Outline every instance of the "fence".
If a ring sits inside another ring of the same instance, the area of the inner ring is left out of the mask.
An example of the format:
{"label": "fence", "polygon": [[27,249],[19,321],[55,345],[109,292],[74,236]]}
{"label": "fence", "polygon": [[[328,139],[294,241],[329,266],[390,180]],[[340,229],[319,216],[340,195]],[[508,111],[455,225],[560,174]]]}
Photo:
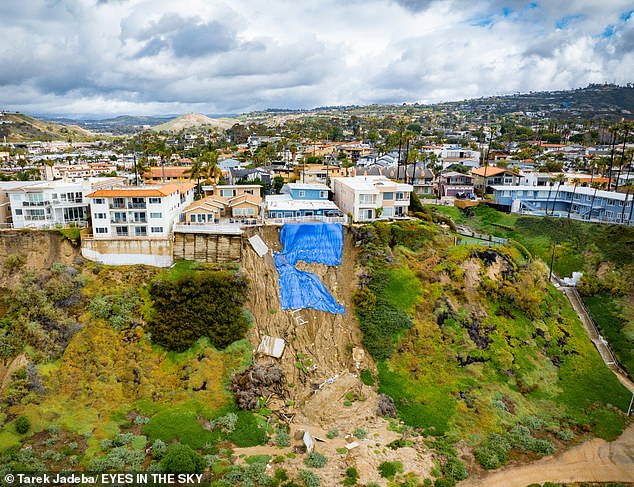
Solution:
{"label": "fence", "polygon": [[265,224],[277,224],[294,223],[315,222],[336,223],[340,223],[346,225],[348,224],[348,217],[346,216],[335,217],[321,216],[305,216],[303,217],[295,217],[273,218],[269,218],[265,220]]}
{"label": "fence", "polygon": [[[509,241],[508,239],[492,236],[493,235],[482,234],[469,230],[462,228],[457,229],[458,234],[466,237],[470,237],[477,240],[482,241],[476,244],[489,246],[506,245]],[[468,245],[471,243],[465,242],[467,243],[459,243],[464,245]]]}

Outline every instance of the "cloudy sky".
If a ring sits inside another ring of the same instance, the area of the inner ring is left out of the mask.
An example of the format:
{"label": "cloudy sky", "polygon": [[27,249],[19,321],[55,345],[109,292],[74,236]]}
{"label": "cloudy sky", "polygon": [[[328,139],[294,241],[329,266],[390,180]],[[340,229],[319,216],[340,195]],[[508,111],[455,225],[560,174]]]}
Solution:
{"label": "cloudy sky", "polygon": [[0,0],[0,109],[45,114],[87,115],[205,113],[237,113],[266,108],[308,108],[327,105],[445,101],[499,94],[583,87],[591,82],[634,82],[634,3],[630,0],[318,0]]}

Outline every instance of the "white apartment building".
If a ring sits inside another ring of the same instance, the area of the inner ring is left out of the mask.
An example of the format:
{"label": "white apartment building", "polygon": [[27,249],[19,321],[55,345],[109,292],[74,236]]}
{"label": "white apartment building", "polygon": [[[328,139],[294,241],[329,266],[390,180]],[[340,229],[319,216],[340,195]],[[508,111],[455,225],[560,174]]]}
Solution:
{"label": "white apartment building", "polygon": [[88,194],[87,198],[90,202],[91,219],[94,239],[115,239],[152,237],[157,238],[166,238],[172,230],[173,223],[184,208],[193,202],[195,185],[190,183],[171,183],[163,185],[149,186],[121,186],[108,189],[101,189]]}
{"label": "white apartment building", "polygon": [[8,197],[11,210],[11,217],[14,228],[49,228],[56,225],[66,225],[70,223],[75,223],[79,224],[86,221],[89,211],[89,201],[85,198],[88,194],[100,189],[110,188],[125,181],[125,178],[111,177],[95,177],[93,178],[81,178],[50,181],[26,181],[19,185],[10,187],[5,190]]}
{"label": "white apartment building", "polygon": [[410,195],[413,190],[412,185],[392,181],[384,176],[358,176],[352,177],[332,178],[332,188],[334,195],[334,201],[341,211],[352,216],[353,222],[372,221],[378,218],[393,218],[406,217],[410,199]]}

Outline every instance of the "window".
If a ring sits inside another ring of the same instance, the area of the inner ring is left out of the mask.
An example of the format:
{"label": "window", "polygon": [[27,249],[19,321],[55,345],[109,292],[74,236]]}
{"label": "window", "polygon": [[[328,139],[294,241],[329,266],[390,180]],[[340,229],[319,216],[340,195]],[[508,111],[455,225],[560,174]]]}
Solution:
{"label": "window", "polygon": [[106,219],[107,217],[108,216],[104,213],[95,213],[95,219]]}
{"label": "window", "polygon": [[146,206],[145,198],[139,197],[133,197],[132,200],[132,208],[145,208]]}
{"label": "window", "polygon": [[231,197],[235,195],[235,190],[231,189],[224,189],[220,190],[220,196],[225,197]]}
{"label": "window", "polygon": [[149,203],[152,204],[160,204],[161,202],[161,198],[159,197],[150,197],[149,199]]}
{"label": "window", "polygon": [[298,197],[305,197],[305,191],[303,190],[299,190],[298,193]]}
{"label": "window", "polygon": [[360,194],[359,197],[359,203],[362,204],[370,204],[374,203],[374,195],[370,194]]}
{"label": "window", "polygon": [[392,217],[393,215],[393,210],[395,210],[391,207],[387,207],[389,208],[384,208],[383,211],[382,216],[387,217]]}
{"label": "window", "polygon": [[94,200],[94,204],[103,204],[105,203],[105,199],[103,198],[95,198]]}
{"label": "window", "polygon": [[127,214],[124,212],[115,212],[113,216],[113,222],[116,223],[123,223],[127,221]]}
{"label": "window", "polygon": [[146,216],[146,212],[134,212],[134,222],[137,223],[146,223],[147,221]]}
{"label": "window", "polygon": [[141,226],[139,227],[135,227],[135,236],[147,236],[147,227],[145,226]]}
{"label": "window", "polygon": [[396,195],[396,200],[399,201],[404,201],[408,199],[407,196],[409,195],[403,192],[397,192]]}
{"label": "window", "polygon": [[253,190],[249,189],[248,190],[244,190],[245,195],[246,194],[250,194],[253,195],[253,193],[254,195]]}
{"label": "window", "polygon": [[383,200],[386,201],[393,200],[394,198],[394,193],[392,192],[387,192],[383,193]]}
{"label": "window", "polygon": [[192,222],[192,223],[196,221],[196,215],[194,214],[190,214],[190,222]]}
{"label": "window", "polygon": [[150,213],[150,218],[154,218],[158,219],[162,218],[162,213],[160,212],[154,212]]}
{"label": "window", "polygon": [[128,236],[128,227],[126,226],[117,226],[116,228],[115,226],[116,235],[119,236]]}
{"label": "window", "polygon": [[151,227],[151,232],[154,233],[162,233],[163,231],[163,227]]}
{"label": "window", "polygon": [[95,227],[95,233],[98,234],[104,234],[108,233],[108,228],[101,227],[97,227],[96,229]]}
{"label": "window", "polygon": [[328,191],[320,191],[320,198],[325,199],[329,198],[328,197]]}
{"label": "window", "polygon": [[22,209],[16,209],[15,212],[16,216],[21,216],[22,214]]}
{"label": "window", "polygon": [[120,209],[125,208],[125,202],[124,198],[123,198],[115,197],[117,198],[113,198],[111,207],[114,208],[118,208]]}

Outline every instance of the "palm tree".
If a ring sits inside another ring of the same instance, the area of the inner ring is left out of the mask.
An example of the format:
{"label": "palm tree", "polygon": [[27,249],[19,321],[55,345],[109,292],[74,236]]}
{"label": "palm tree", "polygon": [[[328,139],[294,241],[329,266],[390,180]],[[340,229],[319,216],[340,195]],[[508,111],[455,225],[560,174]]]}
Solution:
{"label": "palm tree", "polygon": [[556,183],[558,184],[556,194],[554,199],[553,200],[551,211],[551,217],[554,213],[554,208],[558,198],[561,185],[565,182],[565,177],[563,173],[560,173],[554,178]]}
{"label": "palm tree", "polygon": [[[634,187],[634,182],[628,180],[623,186],[623,187],[627,188],[625,199],[621,215],[621,223],[625,223],[624,218],[625,214],[625,210],[628,202],[628,198],[630,194],[631,189]],[[632,210],[631,208],[630,212],[630,216],[628,220],[628,222],[631,220]],[[634,207],[634,202],[632,202],[632,206]]]}
{"label": "palm tree", "polygon": [[632,129],[632,124],[628,122],[624,122],[620,125],[624,133],[623,138],[623,143],[621,156],[621,160],[619,165],[616,180],[615,192],[618,190],[619,180],[621,173],[626,157],[626,152],[625,148],[628,135]]}
{"label": "palm tree", "polygon": [[548,180],[549,186],[550,186],[547,199],[546,206],[545,215],[548,215],[548,208],[553,186],[555,182],[555,178],[554,177],[550,177]]}
{"label": "palm tree", "polygon": [[191,180],[197,179],[197,197],[200,198],[200,181],[203,175],[203,164],[200,158],[197,158],[193,163],[184,173]]}
{"label": "palm tree", "polygon": [[610,190],[612,181],[612,171],[614,160],[616,142],[617,138],[617,134],[619,130],[619,125],[614,125],[609,128],[609,132],[611,133],[611,152],[608,171],[608,184],[607,189]]}
{"label": "palm tree", "polygon": [[571,179],[571,181],[573,185],[573,189],[572,200],[569,207],[568,212],[567,218],[570,219],[571,211],[574,202],[574,198],[577,186],[581,183],[581,182],[580,178],[576,177]]}
{"label": "palm tree", "polygon": [[596,197],[597,190],[603,185],[599,182],[593,182],[591,185],[595,190],[592,197],[590,209],[588,213],[588,220],[592,219],[591,218],[591,214],[593,209],[594,202]]}

